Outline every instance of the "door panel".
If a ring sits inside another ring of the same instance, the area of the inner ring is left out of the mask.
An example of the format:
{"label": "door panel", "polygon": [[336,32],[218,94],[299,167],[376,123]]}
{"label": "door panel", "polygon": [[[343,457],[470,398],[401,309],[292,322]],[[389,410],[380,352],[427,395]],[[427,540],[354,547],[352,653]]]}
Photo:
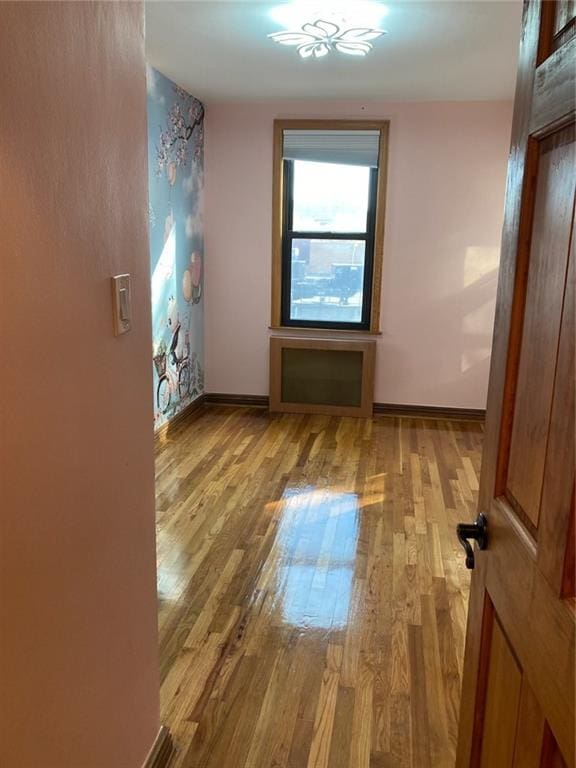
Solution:
{"label": "door panel", "polygon": [[523,680],[520,699],[514,760],[514,768],[540,768],[544,734],[545,723],[543,714],[537,699],[527,680]]}
{"label": "door panel", "polygon": [[553,31],[555,37],[561,33],[573,20],[576,13],[576,0],[566,0],[563,2],[556,3],[555,16]]}
{"label": "door panel", "polygon": [[505,632],[525,679],[532,688],[543,711],[564,751],[574,755],[574,661],[573,612],[565,601],[558,600],[557,595],[540,576],[535,566],[536,552],[530,539],[506,504],[497,502],[490,511],[490,559],[484,588],[493,604],[496,615]]}
{"label": "door panel", "polygon": [[542,751],[542,756],[540,762],[540,768],[566,768],[566,762],[563,758],[553,733],[547,725],[545,731],[544,744]]}
{"label": "door panel", "polygon": [[[575,306],[576,262],[575,227],[573,222],[572,237],[557,358],[556,374],[546,456],[539,528],[538,566],[550,584],[565,597],[574,597],[574,529],[569,529],[574,517],[574,486],[575,444],[573,429],[567,428],[575,423],[575,339],[574,328]],[[568,551],[564,551],[568,539]]]}
{"label": "door panel", "polygon": [[522,681],[522,672],[497,619],[492,624],[492,634],[490,640],[490,649],[488,661],[488,675],[486,693],[486,715],[484,719],[481,759],[481,768],[493,768],[494,766],[511,767],[513,759]]}
{"label": "door panel", "polygon": [[488,549],[476,552],[476,568],[472,576],[457,757],[458,768],[575,768],[575,658],[574,541],[575,429],[574,420],[575,254],[575,69],[574,2],[525,1],[509,169],[491,372],[488,400],[485,444],[479,494],[479,509],[487,519]]}
{"label": "door panel", "polygon": [[573,200],[575,183],[574,164],[574,130],[573,125],[539,142],[536,189],[522,340],[508,470],[507,495],[517,509],[527,517],[536,534],[538,524],[550,417],[557,359],[558,343],[563,304],[561,300],[564,290],[573,213],[573,209],[565,205],[565,200]]}
{"label": "door panel", "polygon": [[557,49],[563,46],[567,41],[573,37],[575,32],[576,0],[549,0],[548,4],[550,8],[546,10],[545,14],[544,23],[545,31],[544,35],[548,52],[552,52]]}
{"label": "door panel", "polygon": [[544,740],[541,757],[540,768],[567,768],[566,763],[562,756],[560,749],[548,724],[546,724],[545,727]]}

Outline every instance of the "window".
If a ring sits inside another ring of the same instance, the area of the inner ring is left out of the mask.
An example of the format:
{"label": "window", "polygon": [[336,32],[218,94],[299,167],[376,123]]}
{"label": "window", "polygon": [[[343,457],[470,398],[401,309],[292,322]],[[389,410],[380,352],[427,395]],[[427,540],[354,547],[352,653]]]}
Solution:
{"label": "window", "polygon": [[387,136],[387,123],[346,122],[276,121],[273,250],[273,327],[324,328],[378,332]]}

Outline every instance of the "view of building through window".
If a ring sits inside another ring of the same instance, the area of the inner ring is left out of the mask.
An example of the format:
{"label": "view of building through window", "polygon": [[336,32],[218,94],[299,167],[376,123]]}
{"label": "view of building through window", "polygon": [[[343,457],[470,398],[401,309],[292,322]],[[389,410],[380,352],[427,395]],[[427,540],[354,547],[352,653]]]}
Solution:
{"label": "view of building through window", "polygon": [[361,322],[364,268],[365,242],[356,240],[294,239],[292,243],[291,302],[290,310],[292,319],[345,322]]}

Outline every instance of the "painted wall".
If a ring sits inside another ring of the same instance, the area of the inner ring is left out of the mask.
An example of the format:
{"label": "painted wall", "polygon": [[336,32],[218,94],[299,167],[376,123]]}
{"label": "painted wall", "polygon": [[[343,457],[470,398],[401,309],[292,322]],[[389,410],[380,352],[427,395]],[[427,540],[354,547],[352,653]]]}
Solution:
{"label": "painted wall", "polygon": [[391,125],[381,316],[382,335],[377,338],[376,402],[479,408],[485,407],[512,111],[511,102],[390,103],[300,102],[296,103],[207,104],[206,112],[206,242],[210,256],[206,272],[206,348],[207,392],[268,394],[268,347],[270,312],[272,122],[275,117],[390,119]]}
{"label": "painted wall", "polygon": [[[147,223],[146,98],[142,3],[0,3],[0,165],[2,256],[0,287],[0,331],[3,363],[0,389],[0,763],[8,768],[141,768],[159,728],[159,694],[153,466],[150,288]],[[116,339],[112,332],[110,275],[131,273],[134,303],[132,331]]]}
{"label": "painted wall", "polygon": [[148,151],[152,298],[154,419],[156,429],[179,412],[204,392],[204,344],[203,260],[204,252],[203,211],[204,179],[204,110],[201,103],[150,66],[147,71],[148,107]]}

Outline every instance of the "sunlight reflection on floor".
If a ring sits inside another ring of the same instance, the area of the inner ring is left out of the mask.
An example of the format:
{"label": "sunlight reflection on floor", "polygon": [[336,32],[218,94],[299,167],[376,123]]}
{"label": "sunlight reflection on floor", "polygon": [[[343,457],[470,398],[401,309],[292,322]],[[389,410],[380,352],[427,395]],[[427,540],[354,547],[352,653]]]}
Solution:
{"label": "sunlight reflection on floor", "polygon": [[303,628],[340,628],[346,626],[351,598],[359,520],[359,503],[357,493],[343,493],[306,487],[302,489],[288,489],[284,494],[284,503],[275,546],[277,550],[277,574],[280,596],[279,604],[284,623]]}

